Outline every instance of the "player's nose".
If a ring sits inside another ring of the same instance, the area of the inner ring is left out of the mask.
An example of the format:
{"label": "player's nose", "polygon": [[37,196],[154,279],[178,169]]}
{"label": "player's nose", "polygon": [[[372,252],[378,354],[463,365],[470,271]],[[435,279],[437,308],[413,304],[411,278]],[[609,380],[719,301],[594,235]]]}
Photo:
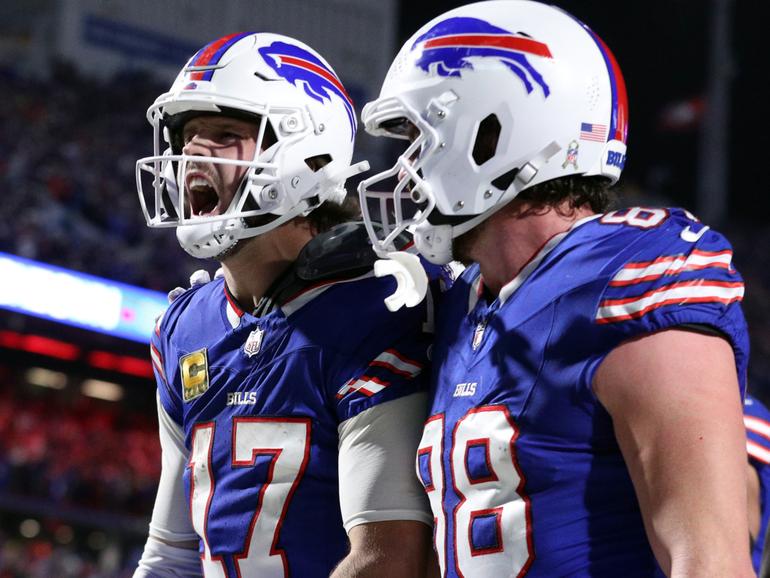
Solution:
{"label": "player's nose", "polygon": [[210,140],[199,134],[196,134],[187,140],[182,149],[183,154],[191,156],[206,156],[211,152],[212,144]]}

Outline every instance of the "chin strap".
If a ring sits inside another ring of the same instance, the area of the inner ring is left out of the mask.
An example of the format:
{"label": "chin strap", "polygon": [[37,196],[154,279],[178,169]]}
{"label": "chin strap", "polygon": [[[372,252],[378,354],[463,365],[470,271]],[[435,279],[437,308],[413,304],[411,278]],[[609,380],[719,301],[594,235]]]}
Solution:
{"label": "chin strap", "polygon": [[337,185],[334,190],[328,198],[329,201],[340,204],[344,201],[347,194],[344,185],[345,181],[350,177],[367,171],[370,167],[368,161],[362,161],[349,166],[335,173],[329,173],[327,169],[328,166],[321,169],[324,178],[320,186],[322,189],[326,187]]}
{"label": "chin strap", "polygon": [[521,190],[533,180],[542,166],[561,150],[560,146],[556,141],[552,141],[537,153],[526,163],[522,166],[513,181],[493,207],[461,224],[453,227],[452,238],[455,238],[465,233],[497,212],[505,206],[518,195]]}
{"label": "chin strap", "polygon": [[378,259],[374,265],[374,272],[377,277],[391,275],[395,277],[397,284],[396,291],[383,301],[390,312],[395,312],[403,306],[413,307],[419,304],[425,297],[428,287],[428,277],[417,255],[401,251],[388,253],[385,259]]}
{"label": "chin strap", "polygon": [[[329,194],[325,201],[341,204],[347,195],[344,185],[345,180],[351,176],[368,170],[369,166],[368,161],[362,161],[332,174],[324,166],[323,177],[318,186],[322,190],[333,186],[335,187]],[[302,199],[298,204],[282,215],[261,226],[242,229],[237,233],[237,240],[255,237],[271,230],[287,222],[296,217],[309,214],[317,205],[311,206],[308,199]],[[212,257],[217,258],[222,251]]]}
{"label": "chin strap", "polygon": [[521,190],[533,180],[542,166],[562,149],[557,142],[552,141],[537,153],[526,163],[520,168],[514,180],[492,207],[481,213],[471,217],[457,225],[433,225],[427,219],[423,220],[413,228],[415,245],[420,254],[433,264],[448,264],[453,258],[453,240],[475,227],[503,208],[510,201],[516,197]]}

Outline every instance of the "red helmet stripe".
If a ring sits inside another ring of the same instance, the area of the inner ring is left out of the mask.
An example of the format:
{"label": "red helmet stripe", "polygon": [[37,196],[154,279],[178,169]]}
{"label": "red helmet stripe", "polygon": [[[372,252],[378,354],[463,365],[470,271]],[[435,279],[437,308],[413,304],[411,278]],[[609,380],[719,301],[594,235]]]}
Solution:
{"label": "red helmet stripe", "polygon": [[457,47],[470,46],[478,47],[483,46],[503,48],[544,57],[551,58],[551,53],[547,45],[543,43],[529,38],[507,35],[485,34],[463,34],[459,35],[455,35],[433,38],[425,42],[424,48]]}
{"label": "red helmet stripe", "polygon": [[283,63],[309,70],[327,79],[339,90],[344,94],[349,103],[353,105],[352,101],[339,79],[327,70],[316,64],[306,60],[299,58],[285,55],[281,55],[280,58]]}
{"label": "red helmet stripe", "polygon": [[[239,33],[234,33],[219,39],[211,43],[199,51],[193,58],[189,66],[209,66],[217,64],[226,51],[237,41],[252,33],[244,32]],[[189,80],[210,80],[212,71],[196,71],[191,74]]]}
{"label": "red helmet stripe", "polygon": [[618,140],[626,144],[627,138],[628,114],[628,101],[626,87],[622,72],[613,54],[609,48],[598,35],[589,30],[592,36],[598,45],[607,65],[613,92],[613,98],[609,139]]}

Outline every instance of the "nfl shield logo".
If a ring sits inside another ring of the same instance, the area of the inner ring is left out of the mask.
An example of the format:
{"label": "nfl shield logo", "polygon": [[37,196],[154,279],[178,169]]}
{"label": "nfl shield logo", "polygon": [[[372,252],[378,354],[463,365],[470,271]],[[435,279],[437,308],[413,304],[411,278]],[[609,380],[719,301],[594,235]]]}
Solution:
{"label": "nfl shield logo", "polygon": [[486,327],[486,321],[481,321],[476,327],[473,336],[472,345],[473,351],[477,350],[483,338]]}
{"label": "nfl shield logo", "polygon": [[569,144],[567,149],[566,156],[565,160],[561,166],[564,168],[571,164],[576,171],[578,168],[577,162],[578,154],[579,144],[576,140],[572,140]]}
{"label": "nfl shield logo", "polygon": [[256,354],[260,351],[262,342],[263,340],[264,330],[259,327],[252,331],[249,335],[244,345],[244,352],[249,358]]}

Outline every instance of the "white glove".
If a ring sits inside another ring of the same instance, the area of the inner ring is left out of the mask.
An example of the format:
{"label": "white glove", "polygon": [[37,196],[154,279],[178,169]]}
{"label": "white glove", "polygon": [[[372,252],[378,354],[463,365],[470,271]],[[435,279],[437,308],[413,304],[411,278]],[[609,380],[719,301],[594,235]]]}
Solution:
{"label": "white glove", "polygon": [[[169,304],[173,303],[176,299],[190,289],[197,286],[206,284],[211,281],[211,277],[208,271],[201,269],[195,271],[189,278],[190,285],[188,288],[176,287],[167,294]],[[220,266],[215,272],[214,279],[218,279],[224,276],[223,270]]]}

